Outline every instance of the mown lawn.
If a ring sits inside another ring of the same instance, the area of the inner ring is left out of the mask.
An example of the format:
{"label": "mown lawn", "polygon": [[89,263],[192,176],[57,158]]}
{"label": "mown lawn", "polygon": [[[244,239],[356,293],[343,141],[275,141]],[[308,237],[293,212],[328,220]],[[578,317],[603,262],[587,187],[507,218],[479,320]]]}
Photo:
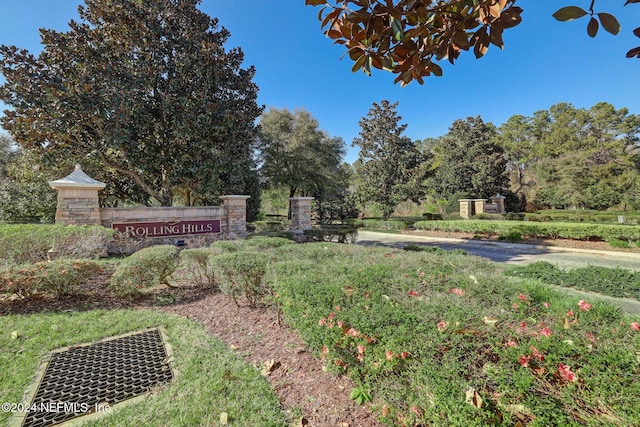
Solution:
{"label": "mown lawn", "polygon": [[[114,407],[110,415],[82,424],[89,426],[200,426],[219,425],[222,415],[230,425],[247,426],[286,426],[286,418],[280,407],[276,396],[260,373],[194,322],[182,317],[166,315],[155,311],[101,310],[97,311],[0,316],[0,403],[18,403],[23,401],[23,394],[33,379],[36,369],[47,352],[62,347],[83,343],[89,343],[103,338],[149,328],[164,327],[172,350],[173,366],[176,377],[173,383],[162,387],[140,402]],[[5,425],[11,417],[11,412],[0,412],[0,425]]]}

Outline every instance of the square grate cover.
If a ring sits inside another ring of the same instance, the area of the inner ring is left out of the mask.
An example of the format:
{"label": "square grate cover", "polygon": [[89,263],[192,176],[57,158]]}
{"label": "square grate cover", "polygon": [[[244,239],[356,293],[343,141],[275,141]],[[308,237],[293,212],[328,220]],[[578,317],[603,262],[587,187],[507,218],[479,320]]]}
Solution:
{"label": "square grate cover", "polygon": [[94,344],[72,347],[52,354],[27,411],[22,414],[24,419],[21,425],[25,427],[38,427],[55,425],[82,416],[88,415],[147,392],[157,385],[171,382],[173,378],[168,355],[161,332],[157,329],[109,339]]}

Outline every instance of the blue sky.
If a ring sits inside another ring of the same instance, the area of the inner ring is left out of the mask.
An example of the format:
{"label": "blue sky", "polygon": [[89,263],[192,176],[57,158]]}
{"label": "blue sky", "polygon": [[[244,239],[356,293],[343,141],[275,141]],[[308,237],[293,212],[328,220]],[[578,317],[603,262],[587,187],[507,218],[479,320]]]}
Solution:
{"label": "blue sky", "polygon": [[[245,66],[254,65],[257,71],[255,81],[260,88],[259,102],[267,107],[295,109],[306,108],[320,123],[320,127],[333,136],[341,136],[349,148],[347,162],[357,159],[357,149],[349,146],[359,131],[358,121],[366,114],[372,103],[386,99],[399,102],[398,111],[408,126],[406,135],[414,139],[442,136],[455,119],[478,115],[499,126],[514,114],[530,115],[559,102],[568,102],[579,108],[588,108],[598,102],[606,101],[618,108],[627,107],[631,113],[640,114],[640,94],[638,87],[639,59],[625,59],[625,51],[640,44],[640,39],[633,36],[632,30],[640,25],[640,5],[623,6],[624,0],[597,1],[596,6],[617,16],[623,30],[615,37],[601,30],[597,37],[591,40],[586,33],[586,18],[568,23],[556,22],[551,15],[558,8],[568,5],[588,6],[589,0],[522,0],[517,3],[524,9],[522,24],[504,33],[505,47],[502,51],[492,45],[484,59],[476,60],[471,52],[462,54],[455,66],[443,63],[444,77],[428,77],[422,87],[415,82],[403,88],[393,84],[394,74],[382,71],[375,72],[372,77],[352,72],[348,57],[340,60],[344,50],[322,35],[317,18],[318,8],[304,5],[304,0],[203,0],[200,9],[215,18],[232,33],[227,48],[240,46],[245,54]],[[35,53],[41,49],[38,28],[68,29],[68,20],[78,19],[77,10],[80,0],[0,0],[0,43],[26,48]]]}

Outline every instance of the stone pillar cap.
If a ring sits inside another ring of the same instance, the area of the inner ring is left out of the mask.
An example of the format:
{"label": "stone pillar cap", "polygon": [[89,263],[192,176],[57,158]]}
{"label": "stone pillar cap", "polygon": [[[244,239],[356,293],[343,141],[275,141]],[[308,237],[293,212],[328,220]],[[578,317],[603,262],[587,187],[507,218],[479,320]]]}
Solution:
{"label": "stone pillar cap", "polygon": [[500,199],[506,199],[506,197],[501,195],[498,192],[496,195],[491,198]]}
{"label": "stone pillar cap", "polygon": [[219,196],[224,199],[226,198],[231,199],[245,199],[245,200],[251,197],[252,196],[246,195],[222,195],[224,196]]}
{"label": "stone pillar cap", "polygon": [[73,172],[65,177],[60,179],[48,182],[51,187],[55,189],[67,187],[68,188],[102,189],[107,185],[92,178],[82,171],[80,164],[76,164]]}

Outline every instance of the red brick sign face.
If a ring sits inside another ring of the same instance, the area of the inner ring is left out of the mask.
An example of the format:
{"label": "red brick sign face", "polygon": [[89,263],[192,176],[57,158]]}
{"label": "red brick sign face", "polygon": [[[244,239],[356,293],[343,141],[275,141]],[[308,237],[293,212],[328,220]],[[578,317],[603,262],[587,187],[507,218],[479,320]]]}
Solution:
{"label": "red brick sign face", "polygon": [[181,236],[216,233],[220,233],[220,220],[200,220],[188,221],[162,222],[116,223],[112,224],[112,228],[130,237],[137,237],[141,238]]}

